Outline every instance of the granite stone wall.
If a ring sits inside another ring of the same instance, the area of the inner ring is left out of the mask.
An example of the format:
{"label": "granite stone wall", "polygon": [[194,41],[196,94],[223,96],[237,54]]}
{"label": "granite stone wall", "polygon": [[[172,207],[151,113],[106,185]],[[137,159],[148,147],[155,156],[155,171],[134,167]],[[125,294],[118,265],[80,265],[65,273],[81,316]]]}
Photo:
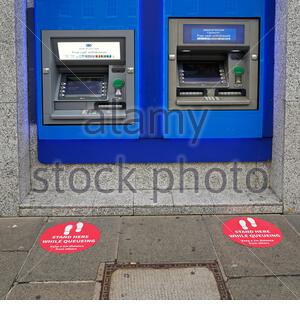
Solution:
{"label": "granite stone wall", "polygon": [[19,205],[28,193],[30,189],[29,145],[27,95],[27,87],[26,38],[26,1],[0,0],[0,108],[0,199],[0,215],[16,215],[18,212]]}
{"label": "granite stone wall", "polygon": [[285,213],[300,213],[300,112],[300,8],[300,0],[277,0],[276,7],[276,16],[275,83],[274,127],[273,156],[271,174],[271,186],[278,196],[283,200]]}

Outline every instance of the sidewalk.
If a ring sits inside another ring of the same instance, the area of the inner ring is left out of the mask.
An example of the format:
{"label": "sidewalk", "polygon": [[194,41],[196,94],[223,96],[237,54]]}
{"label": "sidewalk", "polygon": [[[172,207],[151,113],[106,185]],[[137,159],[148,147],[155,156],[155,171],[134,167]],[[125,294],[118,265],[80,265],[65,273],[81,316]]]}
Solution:
{"label": "sidewalk", "polygon": [[[211,265],[216,261],[232,299],[296,299],[300,297],[300,216],[263,215],[258,217],[276,225],[282,231],[283,241],[276,247],[264,249],[255,249],[241,246],[231,241],[223,234],[222,223],[234,216],[219,216],[144,217],[58,218],[0,218],[0,299],[98,299],[105,286],[106,265],[146,264],[155,265],[189,264],[189,273],[174,269],[154,270],[133,268],[121,269],[114,274],[115,283],[110,298],[120,299],[177,297],[179,299],[218,299],[216,286],[208,268],[198,266],[207,263]],[[44,251],[39,244],[39,235],[51,226],[70,221],[88,221],[101,230],[101,239],[94,247],[79,253],[60,255]],[[138,292],[138,287],[150,289],[153,284],[162,281],[168,291],[167,281],[171,279],[186,290],[169,295],[161,296],[152,292]],[[190,281],[190,275],[194,276],[195,281]],[[131,289],[134,281],[137,287]],[[124,278],[127,282],[123,287]],[[132,272],[137,269],[138,273]]]}

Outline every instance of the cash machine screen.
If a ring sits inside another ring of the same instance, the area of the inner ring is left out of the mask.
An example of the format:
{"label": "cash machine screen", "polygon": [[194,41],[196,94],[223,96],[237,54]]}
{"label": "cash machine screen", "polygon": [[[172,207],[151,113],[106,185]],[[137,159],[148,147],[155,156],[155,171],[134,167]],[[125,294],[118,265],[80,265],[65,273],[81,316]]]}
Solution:
{"label": "cash machine screen", "polygon": [[245,39],[245,25],[222,25],[218,24],[214,25],[213,24],[209,25],[193,24],[187,24],[183,26],[183,37],[184,43],[192,43],[221,44],[230,43],[239,44],[243,44]]}
{"label": "cash machine screen", "polygon": [[83,77],[71,76],[67,76],[66,79],[66,83],[65,90],[66,95],[99,95],[101,92],[103,79],[99,77]]}
{"label": "cash machine screen", "polygon": [[120,42],[57,42],[59,58],[61,60],[95,60],[121,60],[121,46]]}
{"label": "cash machine screen", "polygon": [[185,82],[216,82],[220,81],[219,63],[211,62],[199,62],[195,63],[183,63],[182,67],[183,69],[184,76]]}
{"label": "cash machine screen", "polygon": [[86,75],[80,74],[82,75],[70,74],[64,74],[61,76],[61,80],[59,92],[59,99],[70,99],[78,97],[85,98],[105,98],[107,94],[107,75],[103,74],[93,75]]}

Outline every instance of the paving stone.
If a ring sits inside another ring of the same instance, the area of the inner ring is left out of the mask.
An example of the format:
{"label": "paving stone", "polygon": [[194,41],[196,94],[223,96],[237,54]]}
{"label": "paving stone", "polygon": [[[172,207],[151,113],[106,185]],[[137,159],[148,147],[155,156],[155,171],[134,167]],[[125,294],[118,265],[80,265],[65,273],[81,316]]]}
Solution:
{"label": "paving stone", "polygon": [[165,262],[203,262],[217,260],[209,236],[201,217],[131,217],[129,218],[122,218],[122,222],[120,240],[118,254],[118,262],[125,262],[156,263]]}
{"label": "paving stone", "polygon": [[259,193],[253,193],[249,191],[248,194],[250,201],[253,205],[282,205],[282,201],[277,197],[271,189],[268,189],[263,192]]}
{"label": "paving stone", "polygon": [[[152,207],[136,207],[135,206],[133,215],[136,216],[175,216],[179,215],[177,208],[173,207],[155,206]],[[186,214],[186,213],[187,212],[183,213]]]}
{"label": "paving stone", "polygon": [[300,215],[292,215],[290,216],[285,216],[288,221],[291,225],[296,231],[296,233],[297,231],[300,237]]}
{"label": "paving stone", "polygon": [[137,207],[154,207],[152,206],[172,207],[173,205],[172,193],[171,192],[163,193],[153,190],[138,190],[134,195],[134,206]]}
{"label": "paving stone", "polygon": [[98,208],[93,208],[91,211],[91,215],[94,216],[119,216],[117,217],[126,216],[132,216],[133,214],[133,207],[100,207]]}
{"label": "paving stone", "polygon": [[153,190],[138,190],[134,195],[134,215],[172,215],[174,210],[174,206],[173,202],[172,193],[171,192],[163,193]]}
{"label": "paving stone", "polygon": [[[274,224],[282,231],[283,239],[281,243],[275,247],[271,248],[250,248],[237,244],[233,242],[223,234],[223,230],[222,226],[224,222],[232,218],[232,216],[219,216],[203,217],[206,222],[219,258],[223,267],[225,274],[229,277],[256,276],[275,275],[300,275],[300,254],[299,250],[300,242],[300,238],[297,234],[288,224],[283,216],[267,215],[257,217],[259,217]],[[256,217],[252,215],[250,217]]]}
{"label": "paving stone", "polygon": [[179,190],[173,190],[172,192],[175,209],[180,209],[181,214],[213,214],[214,212],[213,203],[211,198],[211,194],[208,190],[200,189],[198,194],[193,190],[185,190],[182,192]]}
{"label": "paving stone", "polygon": [[[247,211],[244,210],[244,214],[245,213],[249,212],[253,214],[257,213],[258,214],[266,214],[283,213],[283,204],[281,200],[277,197],[271,189],[268,189],[264,191],[259,193],[254,193],[249,191],[247,194],[248,197],[252,206],[248,206]],[[235,214],[240,214],[237,210]],[[242,214],[243,210],[240,211]]]}
{"label": "paving stone", "polygon": [[48,206],[50,207],[37,208],[39,207],[27,208],[21,208],[20,211],[20,216],[23,217],[60,217],[90,217],[97,216],[97,214],[94,214],[94,209],[93,207],[89,208],[77,207],[67,208],[69,207],[63,208],[52,207]]}
{"label": "paving stone", "polygon": [[209,269],[201,267],[194,267],[190,268],[152,269],[121,269],[114,272],[112,277],[109,300],[215,300],[220,299],[220,295],[218,289],[213,273]]}
{"label": "paving stone", "polygon": [[65,216],[72,217],[92,217],[113,216],[133,216],[133,208],[127,207],[101,207],[97,208],[93,207],[89,208],[76,207],[68,208],[69,207],[63,208],[46,207],[44,208],[21,208],[20,212],[20,216],[25,217],[42,217],[46,216],[51,217],[67,217]]}
{"label": "paving stone", "polygon": [[199,206],[204,205],[202,206],[212,205],[211,193],[207,190],[202,189],[197,193],[196,194],[195,190],[183,190],[183,193],[179,190],[173,190],[173,194],[174,204],[176,206]]}
{"label": "paving stone", "polygon": [[214,213],[217,214],[234,214],[240,212],[247,212],[251,211],[251,208],[252,204],[249,197],[246,193],[237,193],[233,190],[224,190],[223,192],[214,194],[211,195],[213,204],[214,206]]}
{"label": "paving stone", "polygon": [[95,288],[95,282],[89,283],[40,283],[18,284],[12,289],[7,297],[8,300],[92,300],[94,296]]}
{"label": "paving stone", "polygon": [[18,282],[43,281],[74,281],[89,280],[94,281],[97,277],[98,268],[101,262],[111,262],[115,260],[117,256],[117,250],[120,227],[120,218],[110,218],[82,218],[78,219],[72,218],[60,218],[53,219],[43,228],[46,229],[54,225],[70,221],[86,221],[93,224],[99,228],[101,232],[101,238],[95,246],[87,250],[78,253],[62,255],[45,251],[37,243],[31,252],[18,278]]}
{"label": "paving stone", "polygon": [[[178,176],[178,164],[141,164],[135,167],[136,171],[135,176],[135,188],[140,190],[147,189],[155,189],[170,190],[174,188],[174,186],[179,185]],[[155,184],[155,179],[157,180]]]}
{"label": "paving stone", "polygon": [[293,276],[295,277],[282,277],[278,278],[274,277],[255,277],[236,279],[231,279],[226,283],[229,289],[234,300],[291,300],[300,299],[300,277]]}
{"label": "paving stone", "polygon": [[107,208],[112,207],[127,207],[132,208],[133,206],[133,192],[129,191],[125,191],[121,192],[117,191],[114,191],[114,192],[107,194],[99,192],[95,192],[96,196],[95,197],[94,207],[103,207]]}
{"label": "paving stone", "polygon": [[44,218],[27,218],[23,219],[17,218],[2,218],[0,221],[0,251],[18,251],[16,250],[25,251],[29,251],[31,248],[45,220]]}
{"label": "paving stone", "polygon": [[40,193],[34,192],[30,193],[22,203],[21,207],[24,208],[64,208],[81,207],[88,208],[93,207],[95,199],[97,193],[95,191],[91,191],[80,194],[71,191],[67,191],[63,193],[59,193],[55,191],[48,191],[50,192]]}
{"label": "paving stone", "polygon": [[15,279],[21,267],[26,258],[27,254],[28,253],[22,252],[0,252],[0,266],[1,270],[0,275],[0,299],[4,299],[6,294],[7,294]]}
{"label": "paving stone", "polygon": [[133,216],[133,209],[134,193],[129,190],[124,190],[122,193],[116,190],[111,193],[105,194],[100,192],[96,192],[95,200],[94,204],[94,208],[92,211],[93,215],[98,216]]}

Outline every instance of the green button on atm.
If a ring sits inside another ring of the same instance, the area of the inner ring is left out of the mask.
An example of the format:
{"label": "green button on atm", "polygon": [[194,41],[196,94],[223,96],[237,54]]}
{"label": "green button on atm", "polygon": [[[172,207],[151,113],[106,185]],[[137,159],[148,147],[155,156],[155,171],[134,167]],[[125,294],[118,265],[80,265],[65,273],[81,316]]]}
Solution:
{"label": "green button on atm", "polygon": [[122,96],[122,89],[125,85],[125,81],[122,79],[115,79],[113,82],[113,86],[115,89],[115,95],[117,98],[121,98]]}
{"label": "green button on atm", "polygon": [[121,98],[122,96],[122,89],[125,85],[125,81],[122,79],[115,79],[113,82],[113,86],[115,89],[115,94],[116,98]]}
{"label": "green button on atm", "polygon": [[122,89],[125,85],[125,81],[121,79],[117,79],[113,81],[113,85],[115,89]]}
{"label": "green button on atm", "polygon": [[242,84],[242,77],[245,72],[245,68],[240,66],[236,66],[234,69],[235,77],[235,83],[238,84]]}

